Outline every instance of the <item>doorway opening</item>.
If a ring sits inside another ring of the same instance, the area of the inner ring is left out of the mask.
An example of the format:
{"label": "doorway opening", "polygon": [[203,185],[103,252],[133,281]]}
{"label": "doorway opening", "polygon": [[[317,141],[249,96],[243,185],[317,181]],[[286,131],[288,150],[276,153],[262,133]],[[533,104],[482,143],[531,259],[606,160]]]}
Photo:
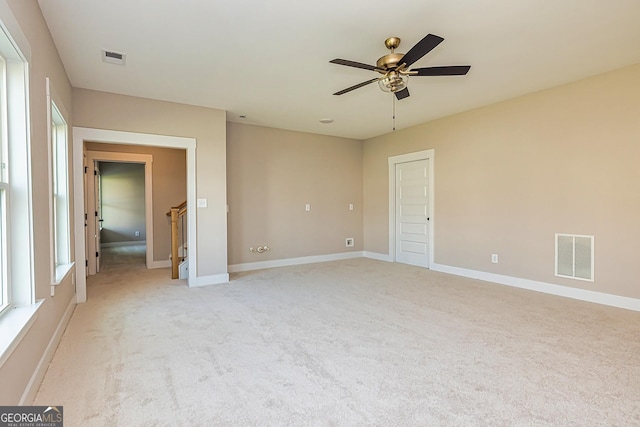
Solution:
{"label": "doorway opening", "polygon": [[100,243],[96,245],[99,252],[99,261],[96,267],[98,273],[102,268],[111,269],[135,265],[146,266],[147,239],[145,214],[147,209],[145,205],[145,163],[136,163],[98,161],[96,165],[96,207],[98,226],[97,232]]}
{"label": "doorway opening", "polygon": [[[99,273],[103,259],[103,248],[108,246],[145,245],[145,262],[147,268],[159,267],[154,265],[153,238],[153,224],[152,173],[153,156],[144,154],[98,151],[86,151],[86,164],[85,194],[87,219],[86,224],[87,267],[86,274],[91,275]],[[106,228],[105,219],[110,226]],[[105,204],[105,194],[107,199]]]}
{"label": "doorway opening", "polygon": [[[95,229],[93,235],[87,230],[92,221],[85,214],[85,207],[88,203],[85,193],[85,178],[84,169],[90,161],[85,152],[85,143],[99,143],[174,148],[185,150],[186,154],[186,163],[187,235],[187,244],[190,249],[187,286],[196,286],[197,262],[196,207],[196,159],[195,155],[196,145],[196,138],[179,137],[77,127],[73,127],[73,149],[74,201],[74,247],[76,275],[76,301],[80,303],[85,302],[87,297],[86,280],[90,257],[87,249],[95,237]],[[148,243],[153,231],[148,228],[153,224],[146,212],[146,237]],[[145,192],[145,199],[151,196],[151,188]],[[149,252],[147,249],[147,262],[149,262]],[[90,189],[92,185],[86,185]]]}

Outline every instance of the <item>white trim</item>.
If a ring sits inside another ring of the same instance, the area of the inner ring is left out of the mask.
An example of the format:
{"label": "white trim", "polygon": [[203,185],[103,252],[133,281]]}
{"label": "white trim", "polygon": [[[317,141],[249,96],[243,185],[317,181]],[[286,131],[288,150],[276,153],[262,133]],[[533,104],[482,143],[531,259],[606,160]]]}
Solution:
{"label": "white trim", "polygon": [[[64,282],[69,275],[72,271],[74,267],[74,262],[57,266],[55,272],[55,277],[52,281],[51,286],[57,286]],[[50,295],[53,296],[55,295]]]}
{"label": "white trim", "polygon": [[362,255],[366,258],[382,261],[389,262],[393,262],[393,258],[390,255],[377,253],[376,252],[364,251]]}
{"label": "white trim", "polygon": [[85,244],[84,219],[84,204],[78,202],[84,199],[83,149],[84,141],[135,145],[156,146],[170,148],[186,149],[187,167],[187,215],[188,233],[187,242],[190,249],[190,263],[188,283],[195,282],[196,278],[197,247],[196,218],[196,139],[192,138],[158,135],[78,127],[73,127],[73,136],[74,215],[75,249],[77,302],[86,302]]}
{"label": "white trim", "polygon": [[429,197],[429,240],[428,244],[429,248],[429,258],[428,263],[429,267],[434,264],[434,223],[434,189],[435,149],[431,149],[394,156],[388,158],[389,174],[389,257],[393,263],[396,258],[395,254],[396,244],[396,220],[395,216],[396,204],[396,174],[395,169],[397,164],[422,160],[428,160],[429,170],[428,199]]}
{"label": "white trim", "polygon": [[37,392],[60,341],[74,311],[76,304],[75,298],[71,298],[69,303],[50,340],[24,391],[18,404],[23,405],[31,404],[35,398]]}
{"label": "white trim", "polygon": [[472,278],[503,285],[525,289],[594,303],[636,311],[640,311],[640,299],[637,299],[610,294],[542,282],[485,272],[439,264],[433,264],[431,268],[432,270],[464,277]]}
{"label": "white trim", "polygon": [[189,279],[189,287],[199,287],[211,285],[222,284],[229,282],[229,273],[225,273],[221,274],[206,276],[197,277],[194,279]]}
{"label": "white trim", "polygon": [[231,273],[279,267],[298,265],[332,261],[356,258],[362,258],[365,254],[361,251],[355,251],[353,252],[347,252],[324,255],[300,257],[294,258],[255,262],[238,264],[228,266],[228,271]]}
{"label": "white trim", "polygon": [[27,62],[31,62],[31,47],[27,37],[24,34],[20,25],[16,19],[11,8],[8,4],[7,0],[0,0],[0,16],[2,16],[1,24],[4,28],[7,35],[12,41]]}
{"label": "white trim", "polygon": [[[51,285],[58,285],[73,266],[71,251],[71,208],[70,175],[71,167],[69,160],[70,151],[69,124],[68,114],[49,78],[46,77],[47,129],[49,196],[50,255],[50,267]],[[64,178],[65,213],[64,218],[59,218],[54,209],[54,199],[57,195],[52,185],[58,177],[54,177],[54,173],[58,172],[58,166],[64,166]],[[56,134],[60,125],[54,122],[54,107],[64,123],[64,165],[54,163],[55,156],[53,139],[55,135],[51,127],[56,124]],[[61,221],[64,221],[64,232],[62,236],[56,236],[56,230]],[[64,254],[57,253],[60,248],[60,240],[64,240]],[[64,264],[56,265],[56,253],[59,258],[64,257]]]}
{"label": "white trim", "polygon": [[[95,161],[106,161],[128,163],[135,163],[144,164],[145,170],[145,180],[144,184],[145,198],[145,223],[146,243],[147,247],[146,252],[146,261],[147,269],[152,264],[154,259],[153,246],[153,200],[152,196],[153,184],[152,180],[153,172],[153,156],[148,154],[126,153],[114,152],[86,151],[87,160],[90,166]],[[89,274],[95,274],[96,269],[94,256],[89,258]],[[96,196],[93,190],[93,186],[89,186],[88,191],[90,200],[94,200]],[[95,225],[95,221],[89,221],[88,225],[90,233],[94,230]],[[89,245],[89,253],[94,253],[91,249],[94,244],[90,240]],[[140,241],[140,244],[145,244],[145,241]]]}

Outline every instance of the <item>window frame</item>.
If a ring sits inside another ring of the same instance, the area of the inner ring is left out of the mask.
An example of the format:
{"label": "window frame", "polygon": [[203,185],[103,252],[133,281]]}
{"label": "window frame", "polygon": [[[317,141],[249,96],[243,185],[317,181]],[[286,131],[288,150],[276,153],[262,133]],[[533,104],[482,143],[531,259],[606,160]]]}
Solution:
{"label": "window frame", "polygon": [[8,204],[10,199],[10,184],[8,178],[7,164],[8,160],[7,121],[7,107],[6,96],[7,92],[6,63],[4,56],[0,52],[0,314],[11,306],[11,295],[8,242],[8,238],[10,221],[8,216],[10,211]]}
{"label": "window frame", "polygon": [[55,286],[63,282],[72,269],[74,264],[71,259],[70,183],[69,138],[68,120],[65,119],[66,113],[61,102],[55,102],[58,98],[49,78],[47,76],[46,81],[47,118],[49,161],[49,176],[50,182],[49,191],[50,229],[50,264],[51,284]]}
{"label": "window frame", "polygon": [[29,89],[30,81],[29,64],[31,60],[31,47],[6,0],[0,0],[0,52],[5,62],[5,85],[3,118],[5,125],[2,130],[5,140],[6,151],[2,160],[6,164],[5,175],[9,193],[5,193],[6,202],[4,206],[8,223],[4,234],[6,245],[5,259],[7,267],[4,271],[7,278],[5,289],[9,297],[8,304],[0,314],[0,367],[5,363],[35,322],[39,311],[45,300],[35,300],[35,288],[32,193]]}

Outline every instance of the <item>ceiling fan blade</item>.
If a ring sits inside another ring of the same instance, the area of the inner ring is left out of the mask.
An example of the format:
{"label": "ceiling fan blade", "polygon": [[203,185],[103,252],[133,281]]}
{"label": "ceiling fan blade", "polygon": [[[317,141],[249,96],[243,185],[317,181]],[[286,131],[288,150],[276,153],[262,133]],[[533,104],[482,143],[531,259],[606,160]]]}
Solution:
{"label": "ceiling fan blade", "polygon": [[432,50],[444,40],[443,38],[433,34],[429,34],[420,41],[409,50],[398,63],[399,64],[405,63],[407,68]]}
{"label": "ceiling fan blade", "polygon": [[353,61],[342,59],[334,59],[330,61],[330,63],[364,69],[373,71],[377,71],[379,69],[376,67],[371,65]]}
{"label": "ceiling fan blade", "polygon": [[332,95],[341,95],[343,94],[362,87],[379,80],[378,78],[374,78],[374,79],[369,80],[355,85],[335,93]]}
{"label": "ceiling fan blade", "polygon": [[462,75],[466,75],[471,67],[472,66],[438,66],[436,67],[431,67],[411,69],[410,72],[417,72],[416,76],[445,76]]}
{"label": "ceiling fan blade", "polygon": [[408,88],[405,87],[405,88],[401,90],[394,93],[397,99],[400,100],[401,100],[410,96],[408,89]]}

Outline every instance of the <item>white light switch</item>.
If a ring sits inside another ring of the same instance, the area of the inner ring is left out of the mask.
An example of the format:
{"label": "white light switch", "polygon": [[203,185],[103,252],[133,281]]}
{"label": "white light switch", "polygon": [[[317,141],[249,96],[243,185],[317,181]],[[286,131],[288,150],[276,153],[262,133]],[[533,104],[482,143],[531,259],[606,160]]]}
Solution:
{"label": "white light switch", "polygon": [[197,207],[200,208],[206,208],[207,206],[207,200],[206,198],[204,199],[197,199]]}
{"label": "white light switch", "polygon": [[305,211],[309,212],[311,210],[311,206],[310,204],[306,204],[305,207]]}
{"label": "white light switch", "polygon": [[354,210],[354,206],[353,204],[349,204],[349,206],[348,206],[350,211],[353,211]]}

